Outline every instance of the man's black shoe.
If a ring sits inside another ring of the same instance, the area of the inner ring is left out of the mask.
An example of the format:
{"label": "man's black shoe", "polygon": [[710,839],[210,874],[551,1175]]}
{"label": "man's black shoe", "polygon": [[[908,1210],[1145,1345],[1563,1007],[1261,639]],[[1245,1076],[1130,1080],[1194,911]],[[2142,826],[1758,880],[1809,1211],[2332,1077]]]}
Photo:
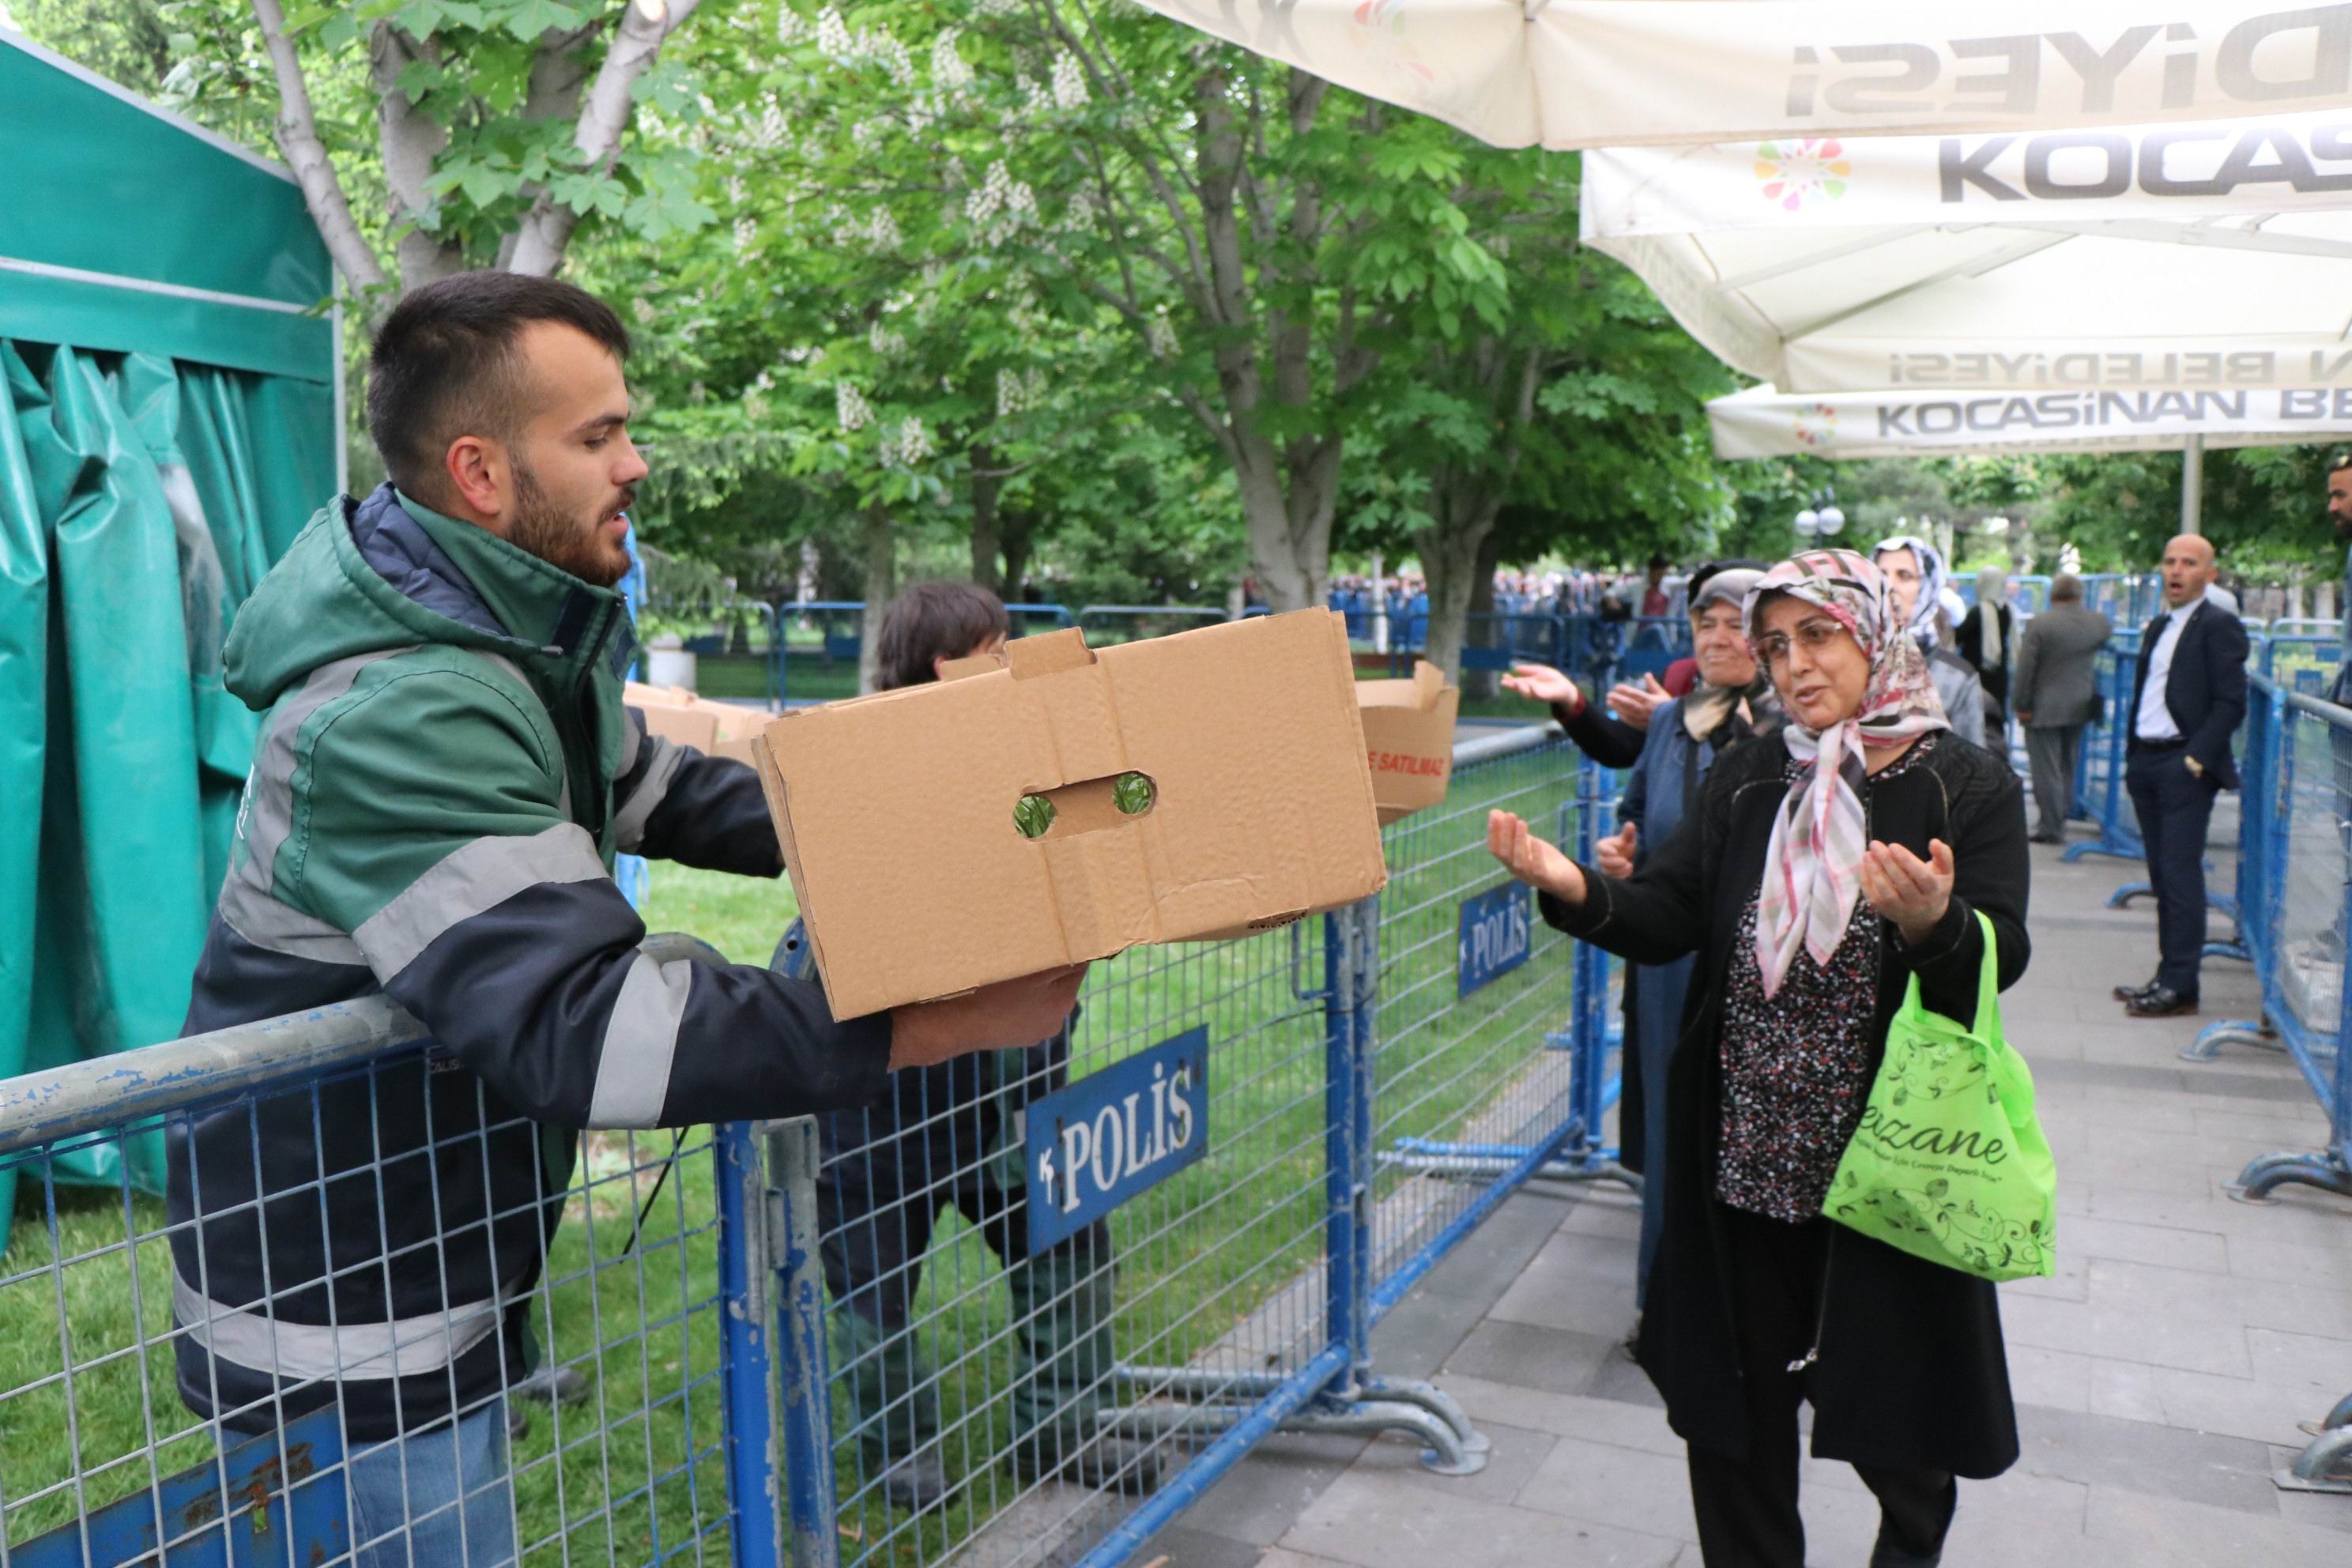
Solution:
{"label": "man's black shoe", "polygon": [[2116,1000],[2128,1004],[2139,999],[2158,987],[2158,981],[2152,980],[2138,986],[2117,985],[2113,988],[2112,994]]}
{"label": "man's black shoe", "polygon": [[2126,1015],[2134,1017],[2155,1018],[2193,1016],[2200,1010],[2197,996],[2184,994],[2169,987],[2158,984],[2126,1003]]}

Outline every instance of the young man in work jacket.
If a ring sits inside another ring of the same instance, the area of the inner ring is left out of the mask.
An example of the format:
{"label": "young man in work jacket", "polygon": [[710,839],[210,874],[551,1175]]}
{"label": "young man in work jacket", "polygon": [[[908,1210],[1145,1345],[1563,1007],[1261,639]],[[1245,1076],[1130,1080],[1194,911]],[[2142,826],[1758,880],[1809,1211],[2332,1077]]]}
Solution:
{"label": "young man in work jacket", "polygon": [[1009,983],[952,1001],[836,1023],[817,986],[751,967],[656,962],[609,870],[622,851],[772,878],[780,852],[753,772],[648,736],[621,699],[635,636],[618,595],[626,510],[647,470],[627,436],[626,332],[610,310],[575,287],[504,273],[470,273],[417,290],[391,312],[373,350],[368,416],[391,480],[362,501],[341,497],[315,518],[238,613],[226,658],[229,689],[265,716],[227,878],[194,982],[190,1034],[383,992],[424,1021],[435,1053],[203,1115],[169,1131],[177,1367],[184,1399],[235,1433],[264,1433],[311,1409],[338,1405],[349,1447],[352,1536],[362,1564],[498,1564],[515,1556],[502,1392],[537,1360],[525,1313],[562,1209],[580,1128],[649,1128],[803,1113],[870,1101],[891,1070],[1051,1036],[1074,1005],[1079,969]]}

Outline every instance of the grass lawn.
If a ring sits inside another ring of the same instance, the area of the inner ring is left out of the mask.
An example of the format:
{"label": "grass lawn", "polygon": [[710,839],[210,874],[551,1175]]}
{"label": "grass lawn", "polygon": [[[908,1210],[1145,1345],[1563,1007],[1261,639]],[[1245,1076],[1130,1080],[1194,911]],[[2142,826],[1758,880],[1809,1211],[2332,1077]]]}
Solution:
{"label": "grass lawn", "polygon": [[[1097,965],[1089,978],[1072,1071],[1079,1075],[1200,1025],[1211,1039],[1210,1156],[1115,1214],[1117,1353],[1127,1363],[1181,1364],[1216,1346],[1224,1365],[1293,1367],[1320,1349],[1325,1104],[1322,921],[1247,942],[1137,949]],[[706,1133],[695,1131],[632,1254],[622,1257],[637,1196],[670,1146],[667,1135],[590,1134],[534,1321],[556,1358],[592,1372],[595,1402],[556,1416],[539,1405],[515,1456],[524,1562],[656,1560],[704,1528],[724,1531],[712,1170]],[[109,1191],[58,1189],[52,1222],[37,1175],[21,1183],[17,1222],[0,1282],[0,1320],[16,1326],[0,1343],[0,1475],[10,1544],[75,1517],[71,1490],[20,1500],[79,1473],[91,1505],[144,1489],[149,1423],[162,1445],[154,1470],[165,1476],[206,1461],[210,1439],[177,1401],[168,1352],[170,1274],[160,1202]],[[1569,1023],[1567,942],[1537,924],[1531,961],[1455,1005],[1455,911],[1462,899],[1500,881],[1482,846],[1486,807],[1505,804],[1549,830],[1572,827],[1573,760],[1557,747],[1459,774],[1447,805],[1390,828],[1375,1112],[1376,1139],[1454,1136],[1506,1086],[1565,1058],[1544,1056],[1544,1035]],[[952,1498],[919,1520],[885,1509],[871,1487],[846,1396],[835,1400],[845,1560],[930,1563],[1026,1490],[1002,1460],[1014,1438],[1006,1394],[1015,1378],[1014,1336],[999,1264],[951,1209],[936,1230],[917,1298],[920,1343],[936,1379]],[[691,931],[739,962],[764,963],[793,911],[789,885],[656,866],[646,915],[652,929]],[[58,1380],[61,1322],[77,1368],[70,1394]],[[1375,1196],[1419,1192],[1387,1172]]]}

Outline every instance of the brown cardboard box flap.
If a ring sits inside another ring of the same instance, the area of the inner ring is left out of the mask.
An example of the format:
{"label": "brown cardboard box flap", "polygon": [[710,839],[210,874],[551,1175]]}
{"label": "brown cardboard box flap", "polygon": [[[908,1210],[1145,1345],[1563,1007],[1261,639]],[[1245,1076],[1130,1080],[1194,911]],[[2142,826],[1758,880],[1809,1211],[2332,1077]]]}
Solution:
{"label": "brown cardboard box flap", "polygon": [[[1326,611],[1262,617],[1094,651],[1075,629],[1011,642],[1003,668],[781,717],[766,728],[762,773],[793,879],[836,1016],[851,1017],[1152,942],[1193,940],[1367,897],[1386,880],[1343,629]],[[1150,780],[1150,806],[1132,816],[1108,806],[1114,782],[1131,773]],[[1032,839],[1015,825],[1015,806],[1034,794],[1055,802],[1054,827]]]}
{"label": "brown cardboard box flap", "polygon": [[1359,681],[1356,689],[1380,821],[1384,825],[1442,802],[1447,790],[1460,689],[1446,685],[1442,669],[1427,661],[1417,661],[1411,679]]}
{"label": "brown cardboard box flap", "polygon": [[647,732],[712,755],[752,763],[751,742],[761,731],[771,716],[762,710],[732,703],[702,700],[682,688],[655,687],[631,681],[625,686],[624,703],[644,712]]}

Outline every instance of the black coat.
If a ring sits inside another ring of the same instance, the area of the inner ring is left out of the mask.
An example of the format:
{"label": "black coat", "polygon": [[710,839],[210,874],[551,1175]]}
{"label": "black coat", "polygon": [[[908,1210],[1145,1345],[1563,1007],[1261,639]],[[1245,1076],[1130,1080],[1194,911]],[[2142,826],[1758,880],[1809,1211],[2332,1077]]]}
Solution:
{"label": "black coat", "polygon": [[[1659,963],[1695,951],[1699,954],[1668,1079],[1665,1226],[1642,1324],[1638,1357],[1665,1398],[1673,1428],[1694,1446],[1738,1457],[1746,1451],[1748,1424],[1715,1188],[1721,1116],[1723,999],[1736,931],[1760,885],[1774,813],[1785,797],[1786,738],[1776,734],[1722,757],[1706,776],[1697,812],[1625,882],[1586,869],[1588,899],[1573,909],[1546,895],[1542,911],[1552,925],[1638,963]],[[1809,1379],[1816,1456],[1992,1477],[2012,1464],[2020,1452],[1994,1287],[1840,1227],[1830,1245],[1818,1362]],[[1982,956],[1981,909],[1996,929],[2000,984],[2005,990],[2027,967],[2028,837],[2020,783],[2000,757],[1945,737],[1915,766],[1867,790],[1868,833],[1927,858],[1933,837],[1950,844],[1957,866],[1951,908],[1930,938],[1915,950],[1887,932],[1874,1016],[1873,1075],[1911,975],[1918,974],[1927,1007],[1959,1020],[1973,1019]]]}
{"label": "black coat", "polygon": [[[2248,636],[2239,616],[2202,600],[2193,606],[2173,653],[2164,699],[2177,728],[2189,743],[2187,749],[2218,787],[2237,788],[2241,780],[2230,745],[2247,706]],[[2130,707],[2124,718],[2130,739],[2137,744],[2138,707],[2161,630],[2160,618],[2142,633]]]}
{"label": "black coat", "polygon": [[1982,660],[1979,652],[1984,605],[1980,605],[1970,608],[1954,634],[1958,653],[1976,670],[1986,691],[1996,700],[2005,702],[2010,689],[2013,625],[2013,613],[2007,604],[1993,606],[1998,617],[1999,658],[1990,661]]}

